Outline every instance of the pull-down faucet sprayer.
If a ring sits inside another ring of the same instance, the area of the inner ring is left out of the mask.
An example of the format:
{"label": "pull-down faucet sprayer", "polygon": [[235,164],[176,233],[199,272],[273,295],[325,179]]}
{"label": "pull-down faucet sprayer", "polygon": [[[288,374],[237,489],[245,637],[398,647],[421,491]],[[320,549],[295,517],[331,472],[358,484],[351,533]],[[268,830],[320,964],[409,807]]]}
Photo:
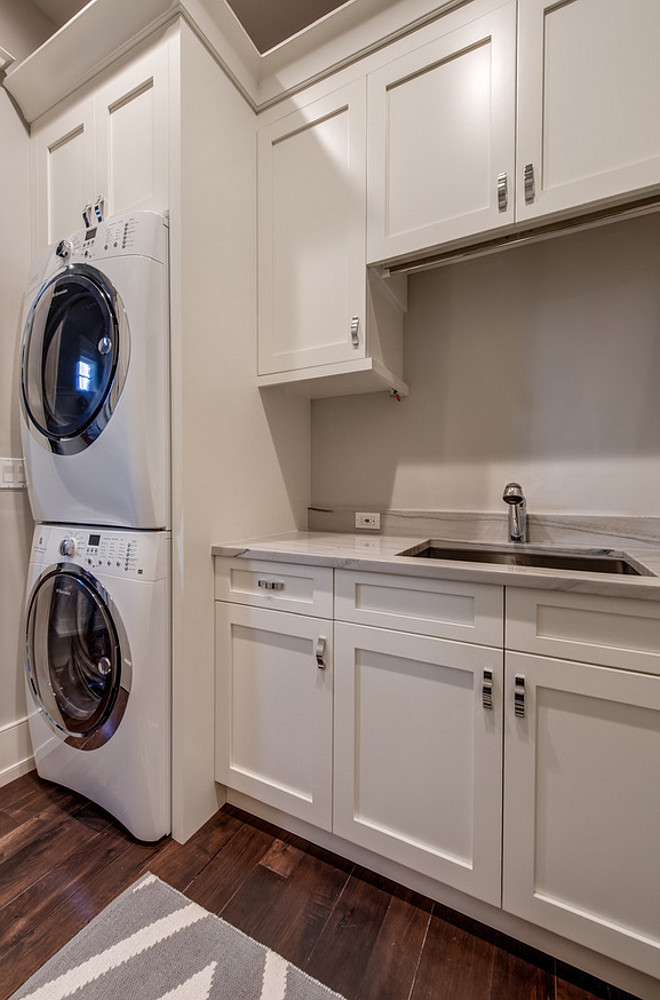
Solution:
{"label": "pull-down faucet sprayer", "polygon": [[505,486],[502,497],[503,501],[509,505],[509,540],[513,542],[519,542],[524,543],[526,539],[527,518],[526,511],[526,501],[520,484],[514,482],[510,482]]}

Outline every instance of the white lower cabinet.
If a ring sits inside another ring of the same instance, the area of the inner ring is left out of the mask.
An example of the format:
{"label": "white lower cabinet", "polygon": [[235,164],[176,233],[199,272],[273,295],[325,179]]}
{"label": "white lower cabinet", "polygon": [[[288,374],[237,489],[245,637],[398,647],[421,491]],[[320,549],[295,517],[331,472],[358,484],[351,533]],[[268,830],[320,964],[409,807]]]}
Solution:
{"label": "white lower cabinet", "polygon": [[377,628],[336,622],[335,629],[335,757],[334,832],[377,853],[496,905],[500,903],[502,721],[502,650]]}
{"label": "white lower cabinet", "polygon": [[333,684],[332,675],[332,621],[295,614],[216,602],[216,780],[323,829],[331,829]]}
{"label": "white lower cabinet", "polygon": [[[305,568],[307,601],[318,617],[217,601],[217,780],[395,862],[660,980],[660,795],[660,643],[656,601],[517,587],[507,588],[505,639],[503,587],[343,570],[334,572],[334,624],[328,599],[331,570]],[[244,582],[237,559],[216,561],[216,597],[249,602],[269,600]],[[303,567],[245,562],[261,581],[283,587],[272,598],[290,603]]]}
{"label": "white lower cabinet", "polygon": [[660,866],[657,859],[660,840],[660,799],[657,788],[660,771],[660,676],[520,653],[506,653],[506,707],[513,706],[517,692],[520,716],[506,710],[503,908],[527,920],[656,977],[660,977]]}

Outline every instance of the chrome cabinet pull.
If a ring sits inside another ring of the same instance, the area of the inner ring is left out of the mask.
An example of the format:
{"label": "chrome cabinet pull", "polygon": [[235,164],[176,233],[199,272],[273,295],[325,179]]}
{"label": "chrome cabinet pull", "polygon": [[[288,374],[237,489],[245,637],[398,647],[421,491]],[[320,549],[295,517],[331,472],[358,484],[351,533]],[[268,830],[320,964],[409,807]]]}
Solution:
{"label": "chrome cabinet pull", "polygon": [[498,210],[501,212],[507,210],[508,204],[508,177],[507,172],[501,172],[497,178],[497,190]]}
{"label": "chrome cabinet pull", "polygon": [[514,692],[514,706],[515,716],[519,718],[525,718],[526,712],[526,706],[525,699],[526,695],[525,680],[525,675],[515,675]]}
{"label": "chrome cabinet pull", "polygon": [[257,584],[259,588],[271,591],[282,591],[285,587],[285,583],[280,581],[271,581],[263,579],[258,579]]}
{"label": "chrome cabinet pull", "polygon": [[327,643],[325,637],[318,637],[316,642],[315,653],[316,662],[319,669],[326,670],[326,647]]}
{"label": "chrome cabinet pull", "polygon": [[534,201],[535,197],[535,188],[534,165],[531,163],[525,165],[524,170],[524,195],[526,204]]}
{"label": "chrome cabinet pull", "polygon": [[353,316],[352,318],[350,330],[351,332],[351,338],[352,346],[356,348],[359,347],[359,316]]}
{"label": "chrome cabinet pull", "polygon": [[484,709],[493,710],[493,675],[492,670],[484,669],[483,673],[482,692],[482,702]]}

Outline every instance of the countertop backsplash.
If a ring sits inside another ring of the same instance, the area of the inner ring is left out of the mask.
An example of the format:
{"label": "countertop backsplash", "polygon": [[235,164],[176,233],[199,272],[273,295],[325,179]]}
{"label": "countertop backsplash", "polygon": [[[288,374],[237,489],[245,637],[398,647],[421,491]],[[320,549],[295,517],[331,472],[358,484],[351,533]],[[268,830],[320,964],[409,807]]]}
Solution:
{"label": "countertop backsplash", "polygon": [[[508,511],[488,512],[409,510],[381,510],[381,527],[379,531],[371,529],[355,530],[355,511],[377,511],[376,507],[363,505],[349,508],[315,506],[308,508],[308,530],[316,532],[356,533],[367,537],[378,534],[405,537],[425,537],[452,540],[477,541],[497,544],[507,542]],[[660,517],[569,514],[537,514],[527,511],[528,543],[577,546],[620,547],[635,545],[660,545]]]}

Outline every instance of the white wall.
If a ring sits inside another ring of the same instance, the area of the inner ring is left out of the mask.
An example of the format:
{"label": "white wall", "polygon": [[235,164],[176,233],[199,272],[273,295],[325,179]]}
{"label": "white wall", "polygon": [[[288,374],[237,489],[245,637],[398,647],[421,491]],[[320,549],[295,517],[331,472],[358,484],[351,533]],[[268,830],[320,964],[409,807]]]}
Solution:
{"label": "white wall", "polygon": [[[18,357],[21,306],[30,259],[29,172],[29,137],[6,92],[0,88],[0,357],[0,457],[21,457],[18,409]],[[31,755],[26,719],[21,637],[25,580],[32,526],[26,491],[0,490],[0,677],[0,785],[13,779],[30,766],[27,761]],[[44,20],[27,0],[26,5],[0,2],[0,46],[20,59],[43,40]]]}
{"label": "white wall", "polygon": [[531,512],[660,515],[660,215],[653,215],[450,266],[410,278],[404,352],[404,373],[411,395],[399,404],[380,394],[315,401],[312,410],[312,503],[321,506],[354,506],[361,509],[500,510],[503,484],[514,478],[522,482]]}

